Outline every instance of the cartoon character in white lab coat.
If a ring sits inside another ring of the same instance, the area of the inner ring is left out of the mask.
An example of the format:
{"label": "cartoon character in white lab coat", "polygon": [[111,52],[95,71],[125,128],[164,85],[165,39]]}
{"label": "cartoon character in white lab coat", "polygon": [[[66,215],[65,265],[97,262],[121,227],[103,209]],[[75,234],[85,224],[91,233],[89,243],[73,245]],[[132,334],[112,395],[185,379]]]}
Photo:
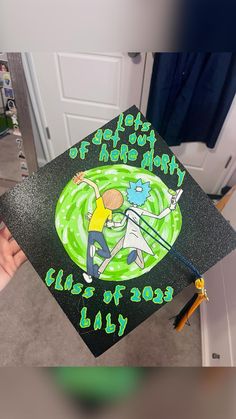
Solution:
{"label": "cartoon character in white lab coat", "polygon": [[166,217],[171,211],[175,210],[178,201],[183,191],[182,189],[177,190],[175,195],[171,196],[170,205],[159,214],[154,214],[142,208],[149,196],[149,193],[151,189],[150,182],[142,183],[141,178],[136,182],[130,182],[130,186],[127,190],[127,199],[132,206],[126,211],[126,214],[120,222],[108,221],[106,226],[115,228],[124,226],[127,223],[125,234],[118,242],[112,250],[110,258],[104,260],[100,266],[97,265],[97,271],[95,276],[99,277],[104,271],[111,260],[122,248],[129,248],[130,252],[127,258],[127,264],[136,263],[142,270],[144,267],[144,263],[143,252],[153,255],[153,251],[152,250],[143,236],[140,227],[140,216],[149,217],[159,219]]}

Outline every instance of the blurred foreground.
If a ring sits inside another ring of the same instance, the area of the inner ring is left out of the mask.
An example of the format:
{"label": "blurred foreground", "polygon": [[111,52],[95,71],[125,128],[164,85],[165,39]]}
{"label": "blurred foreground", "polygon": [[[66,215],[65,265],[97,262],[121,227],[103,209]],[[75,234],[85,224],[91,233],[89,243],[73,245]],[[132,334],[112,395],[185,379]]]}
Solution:
{"label": "blurred foreground", "polygon": [[234,369],[206,369],[190,368],[186,369],[174,368],[152,368],[148,369],[140,368],[109,368],[105,367],[89,368],[77,368],[34,369],[6,368],[0,370],[0,417],[6,419],[56,419],[93,418],[114,419],[123,418],[136,419],[145,418],[149,419],[163,417],[169,419],[199,418],[204,419],[234,419],[236,411],[235,393],[236,379]]}

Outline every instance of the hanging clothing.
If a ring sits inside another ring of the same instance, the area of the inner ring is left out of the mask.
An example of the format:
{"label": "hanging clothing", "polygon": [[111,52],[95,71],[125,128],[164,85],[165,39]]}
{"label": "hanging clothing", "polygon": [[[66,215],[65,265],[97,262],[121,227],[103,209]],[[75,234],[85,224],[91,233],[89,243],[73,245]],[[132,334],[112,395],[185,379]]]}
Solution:
{"label": "hanging clothing", "polygon": [[197,141],[204,142],[210,148],[214,148],[216,142],[223,124],[232,102],[236,91],[236,53],[157,53],[155,55],[147,112],[147,118],[154,126],[170,147],[183,143]]}

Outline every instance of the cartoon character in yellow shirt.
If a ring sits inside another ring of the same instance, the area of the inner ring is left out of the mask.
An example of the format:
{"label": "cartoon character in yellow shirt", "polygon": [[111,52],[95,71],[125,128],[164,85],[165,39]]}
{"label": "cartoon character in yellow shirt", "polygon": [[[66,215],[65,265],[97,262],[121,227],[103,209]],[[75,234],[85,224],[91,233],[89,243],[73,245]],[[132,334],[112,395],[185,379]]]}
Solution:
{"label": "cartoon character in yellow shirt", "polygon": [[[115,210],[121,207],[123,203],[123,197],[120,191],[113,189],[107,189],[101,196],[97,184],[84,176],[86,172],[81,172],[76,174],[73,178],[74,183],[79,184],[82,182],[86,183],[94,189],[96,200],[96,207],[90,219],[88,230],[87,262],[87,273],[84,273],[83,276],[86,282],[91,283],[94,272],[95,266],[93,262],[94,257],[96,252],[100,257],[105,259],[110,258],[111,254],[103,234],[103,229],[107,222],[108,221],[112,221],[112,210]],[[101,249],[98,249],[94,246],[96,241],[101,247]]]}

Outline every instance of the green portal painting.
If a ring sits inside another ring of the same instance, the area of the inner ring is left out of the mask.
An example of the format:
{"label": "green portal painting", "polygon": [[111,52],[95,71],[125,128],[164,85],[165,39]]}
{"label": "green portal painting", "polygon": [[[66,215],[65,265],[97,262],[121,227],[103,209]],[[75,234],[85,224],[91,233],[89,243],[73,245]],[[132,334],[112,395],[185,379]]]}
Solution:
{"label": "green portal painting", "polygon": [[[94,266],[96,266],[98,271],[97,280],[112,281],[125,281],[140,276],[149,271],[164,258],[168,251],[160,245],[142,229],[138,225],[142,226],[142,220],[131,221],[131,217],[135,220],[136,215],[142,215],[148,222],[169,244],[173,245],[181,230],[182,218],[180,209],[177,203],[171,208],[171,203],[176,195],[176,191],[169,190],[162,180],[152,173],[144,169],[121,164],[101,166],[85,171],[80,181],[76,183],[72,178],[61,192],[56,208],[55,219],[56,230],[63,246],[71,259],[86,273],[88,269],[88,258],[92,257]],[[107,210],[107,221],[103,228],[98,225],[99,234],[103,236],[110,253],[107,257],[103,257],[100,242],[94,235],[93,243],[88,249],[88,236],[94,233],[88,230],[96,230],[95,210],[100,202],[97,198],[95,190],[90,186],[95,184],[104,202],[108,191],[118,191],[119,208],[115,207],[114,200],[111,205],[107,204],[107,208],[117,208],[112,210]],[[92,252],[94,247],[94,254],[88,256],[88,252]],[[133,240],[129,239],[133,233]]]}

